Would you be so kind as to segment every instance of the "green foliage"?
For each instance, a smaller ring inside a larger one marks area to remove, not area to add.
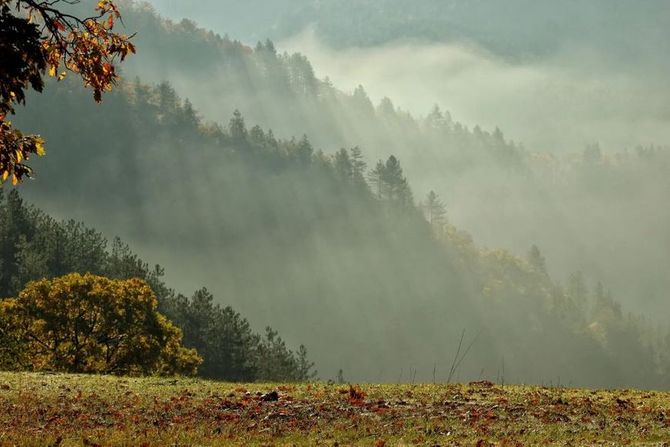
[[[264,339],[253,332],[247,320],[243,318],[229,306],[223,307],[214,303],[214,297],[205,288],[195,292],[190,299],[180,295],[167,298],[163,305],[164,311],[185,331],[184,345],[195,348],[205,359],[199,370],[200,376],[229,381],[244,381],[283,382],[304,381],[314,378],[313,364],[307,360],[307,353],[304,346],[300,346],[297,352],[290,351],[276,331],[267,327]]]
[[[256,365],[258,378],[263,381],[282,382],[307,381],[316,377],[316,371],[313,371],[314,364],[307,359],[307,352],[305,347],[301,345],[296,353],[289,350],[286,345],[277,332],[268,327],[266,327],[265,337],[259,340],[256,350],[257,354]]]
[[[12,342],[3,358],[13,355],[14,365],[2,365],[24,370],[135,375],[165,374],[194,374],[202,360],[194,349],[185,349],[181,343],[182,332],[157,311],[157,300],[149,286],[139,279],[113,280],[88,274],[82,276],[75,273],[51,280],[32,281],[17,297],[0,302],[0,333]]]
[[[166,286],[162,279],[164,272],[160,266],[150,267],[135,254],[118,238],[109,243],[101,233],[72,220],[59,222],[34,207],[25,205],[18,192],[14,189],[7,195],[0,188],[0,292],[0,296],[23,296],[21,290],[31,281],[63,276],[71,272],[90,273],[107,277],[128,280],[139,278],[147,283],[158,297],[159,310],[178,326],[184,335],[184,345],[195,349],[205,359],[198,371],[200,376],[236,381],[275,380],[302,381],[313,377],[312,366],[306,359],[306,352],[302,347],[295,353],[288,350],[275,331],[273,340],[278,343],[269,343],[251,329],[249,322],[231,308],[215,304],[213,296],[204,289],[196,292],[191,299],[178,295]],[[17,366],[19,347],[24,345],[15,331],[10,332],[4,325],[0,330],[0,370]],[[172,340],[166,346],[159,372],[171,373],[171,368],[179,368],[181,352]],[[114,298],[113,293],[121,287],[112,280],[94,279],[110,289],[106,295],[97,297],[99,303]],[[88,367],[68,365],[69,371],[80,367],[87,372],[103,367],[97,364]],[[90,282],[92,277],[86,276],[86,281],[76,276],[66,276],[64,281]],[[96,371],[117,372],[110,365]],[[47,280],[33,284],[42,284],[43,289],[52,284]],[[154,306],[152,299],[142,296],[148,306]],[[174,330],[169,322],[165,329],[174,336]],[[97,326],[96,331],[106,331],[109,327]],[[165,318],[158,316],[156,321],[162,322]],[[171,356],[173,367],[165,356]],[[15,301],[6,301],[7,307]],[[262,359],[274,361],[269,363]]]
[[[379,160],[374,169],[370,171],[368,177],[376,194],[377,198],[402,207],[413,207],[413,198],[412,193],[406,178],[405,178],[399,161],[395,156],[391,155],[385,163]]]
[[[425,202],[421,203],[420,206],[423,211],[427,221],[434,227],[439,227],[445,223],[446,208],[444,203],[435,192],[431,190],[426,197]]]

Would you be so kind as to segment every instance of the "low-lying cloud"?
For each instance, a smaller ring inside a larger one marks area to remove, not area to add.
[[[670,140],[670,93],[664,86],[665,67],[632,67],[624,61],[615,61],[593,49],[572,47],[566,48],[546,59],[523,63],[512,63],[473,46],[438,43],[397,42],[378,47],[334,49],[322,43],[312,28],[277,44],[281,50],[302,52],[310,59],[319,77],[329,77],[336,86],[350,91],[361,83],[375,102],[387,95],[400,107],[422,116],[436,103],[449,110],[457,120],[473,126],[477,124],[489,129],[499,126],[509,138],[522,142],[528,149],[566,151],[580,151],[587,144],[598,141],[605,147],[619,150],[639,144],[663,144]]]

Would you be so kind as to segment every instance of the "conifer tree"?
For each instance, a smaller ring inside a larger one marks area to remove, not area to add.
[[[435,192],[431,190],[428,194],[425,202],[421,206],[428,221],[432,226],[438,226],[443,224],[445,220],[446,212],[446,208],[444,204],[439,197]]]

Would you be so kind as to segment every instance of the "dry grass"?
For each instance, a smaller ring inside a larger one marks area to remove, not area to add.
[[[522,445],[670,445],[670,420],[670,394],[634,391],[597,391],[513,386],[501,387],[486,383],[462,385],[372,385],[357,387],[324,384],[294,385],[231,384],[187,379],[146,378],[142,379],[90,376],[0,373],[0,445],[38,446],[49,445],[121,446],[190,445],[364,445],[372,446],[411,445],[517,446]]]

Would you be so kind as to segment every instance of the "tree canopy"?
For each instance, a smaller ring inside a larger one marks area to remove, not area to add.
[[[80,17],[70,12],[73,2],[65,0],[42,1],[36,0],[0,0],[0,113],[0,178],[4,181],[10,177],[15,185],[31,174],[32,170],[26,163],[32,154],[44,155],[44,141],[39,135],[25,135],[8,120],[8,115],[14,114],[16,104],[25,104],[27,91],[31,88],[39,92],[44,89],[46,75],[62,80],[68,71],[78,74],[86,86],[92,88],[95,101],[100,102],[104,91],[110,90],[119,77],[114,64],[125,59],[128,54],[135,53],[135,47],[130,41],[130,37],[114,31],[115,26],[122,16],[113,0],[100,0],[90,17]]]
[[[15,351],[2,355],[3,366],[40,371],[145,375],[150,374],[194,374],[202,360],[194,349],[184,348],[181,343],[182,332],[157,310],[157,298],[147,283],[138,279],[114,280],[89,274],[83,275],[74,273],[59,278],[29,283],[16,299],[8,299],[0,302],[0,335],[4,339],[0,345],[13,347]]]

